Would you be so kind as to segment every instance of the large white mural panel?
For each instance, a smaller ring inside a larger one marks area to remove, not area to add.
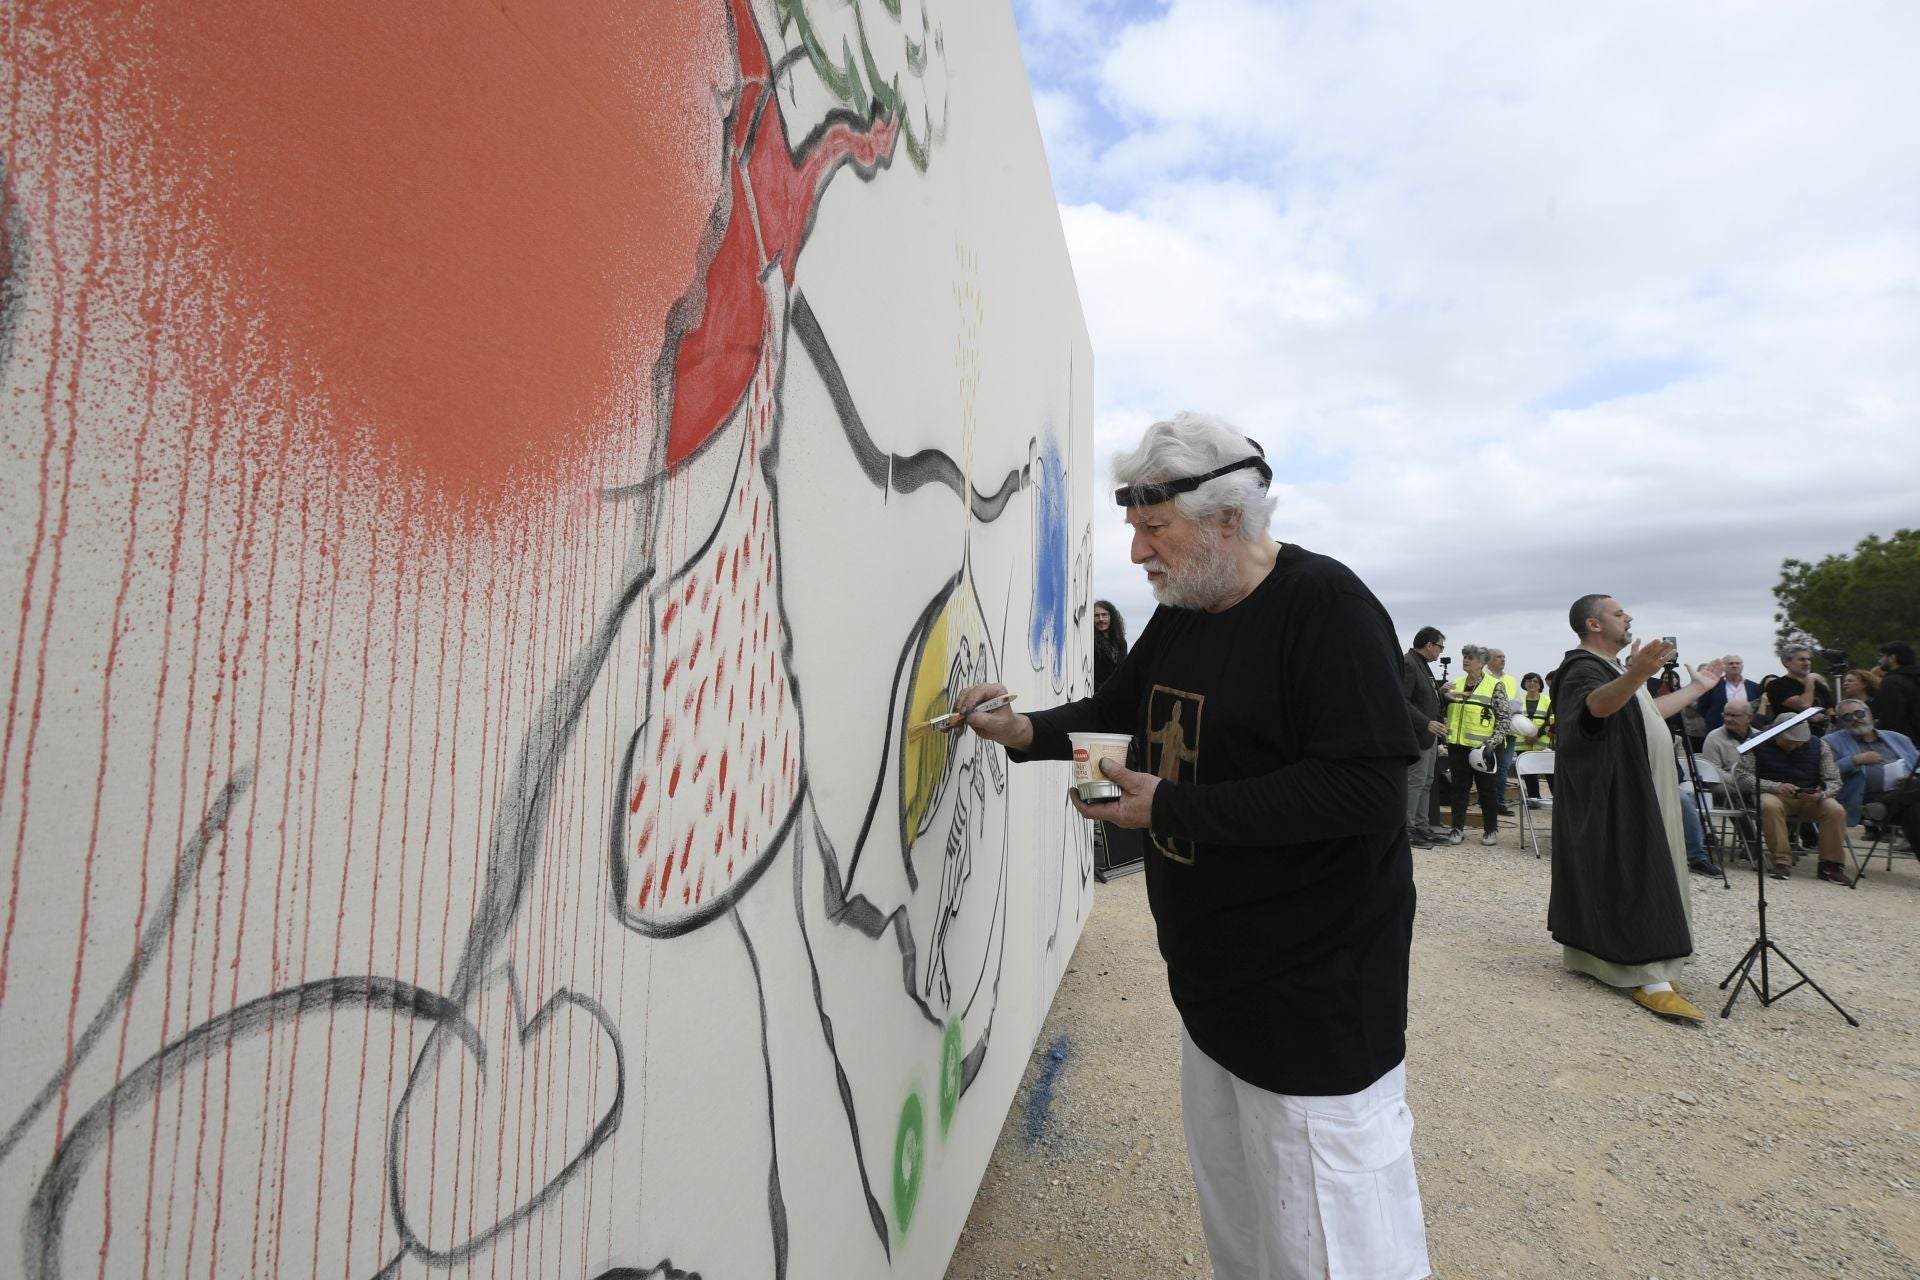
[[[1088,691],[1090,357],[1010,16],[1004,6],[727,0],[659,5],[92,4],[6,5],[0,582],[0,868],[9,890],[0,940],[0,1242],[25,1275],[937,1276],[943,1268],[1091,898],[1091,853],[1057,765],[1018,766],[975,737],[910,734],[962,684],[1002,679],[1033,708]]]

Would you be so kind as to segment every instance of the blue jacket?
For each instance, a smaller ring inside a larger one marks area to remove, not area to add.
[[[1904,734],[1884,729],[1877,729],[1877,741],[1861,742],[1844,729],[1824,735],[1824,739],[1832,750],[1843,780],[1850,778],[1862,767],[1853,763],[1853,756],[1862,751],[1876,751],[1883,757],[1896,756],[1905,762],[1910,772],[1920,769],[1920,749]]]
[[[1697,707],[1707,734],[1722,726],[1724,709],[1728,701],[1726,681],[1722,679],[1700,698]],[[1759,685],[1751,680],[1743,680],[1749,705],[1757,709],[1761,691]]]

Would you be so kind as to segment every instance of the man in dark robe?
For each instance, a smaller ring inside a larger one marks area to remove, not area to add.
[[[1675,652],[1669,643],[1633,641],[1630,615],[1609,595],[1587,595],[1574,603],[1568,619],[1581,644],[1566,654],[1554,680],[1557,724],[1552,879],[1548,923],[1569,968],[1631,993],[1634,1001],[1662,1016],[1699,1023],[1704,1015],[1672,987],[1692,951],[1689,887],[1679,794],[1667,720],[1707,692],[1722,675],[1719,661],[1703,664],[1684,687],[1654,698],[1646,686]],[[1631,642],[1630,662],[1623,666],[1615,656]]]

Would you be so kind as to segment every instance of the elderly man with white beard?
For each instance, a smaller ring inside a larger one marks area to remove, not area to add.
[[[1124,661],[1093,697],[1031,714],[973,709],[1004,691],[989,683],[957,692],[953,704],[973,731],[1008,748],[1012,760],[1069,757],[1069,731],[1131,733],[1138,769],[1102,763],[1122,795],[1104,804],[1073,803],[1085,816],[1148,831],[1147,886],[1173,1001],[1183,1020],[1182,1109],[1204,1231],[1217,1277],[1247,1280],[1334,1275],[1409,1280],[1430,1274],[1404,1091],[1408,964],[1415,897],[1405,809],[1407,770],[1418,754],[1401,688],[1400,654],[1391,622],[1369,589],[1342,563],[1271,538],[1270,470],[1258,446],[1218,420],[1185,413],[1151,426],[1137,449],[1115,460],[1116,498],[1133,530],[1132,560],[1144,568],[1160,605]]]
[[[1859,825],[1864,804],[1880,804],[1920,768],[1920,749],[1904,734],[1878,727],[1873,712],[1863,700],[1847,699],[1839,703],[1835,712],[1841,727],[1825,735],[1825,741],[1831,749],[1843,783],[1837,798],[1845,811],[1848,826]]]

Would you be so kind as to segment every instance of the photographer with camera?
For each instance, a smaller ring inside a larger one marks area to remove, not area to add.
[[[1792,645],[1782,650],[1779,655],[1785,670],[1783,674],[1768,677],[1761,685],[1761,710],[1755,721],[1762,729],[1783,714],[1792,715],[1815,705],[1829,712],[1837,703],[1832,684],[1825,678],[1813,672],[1814,653],[1807,645]],[[1832,666],[1844,671],[1846,659],[1843,651],[1823,650],[1822,654]]]

